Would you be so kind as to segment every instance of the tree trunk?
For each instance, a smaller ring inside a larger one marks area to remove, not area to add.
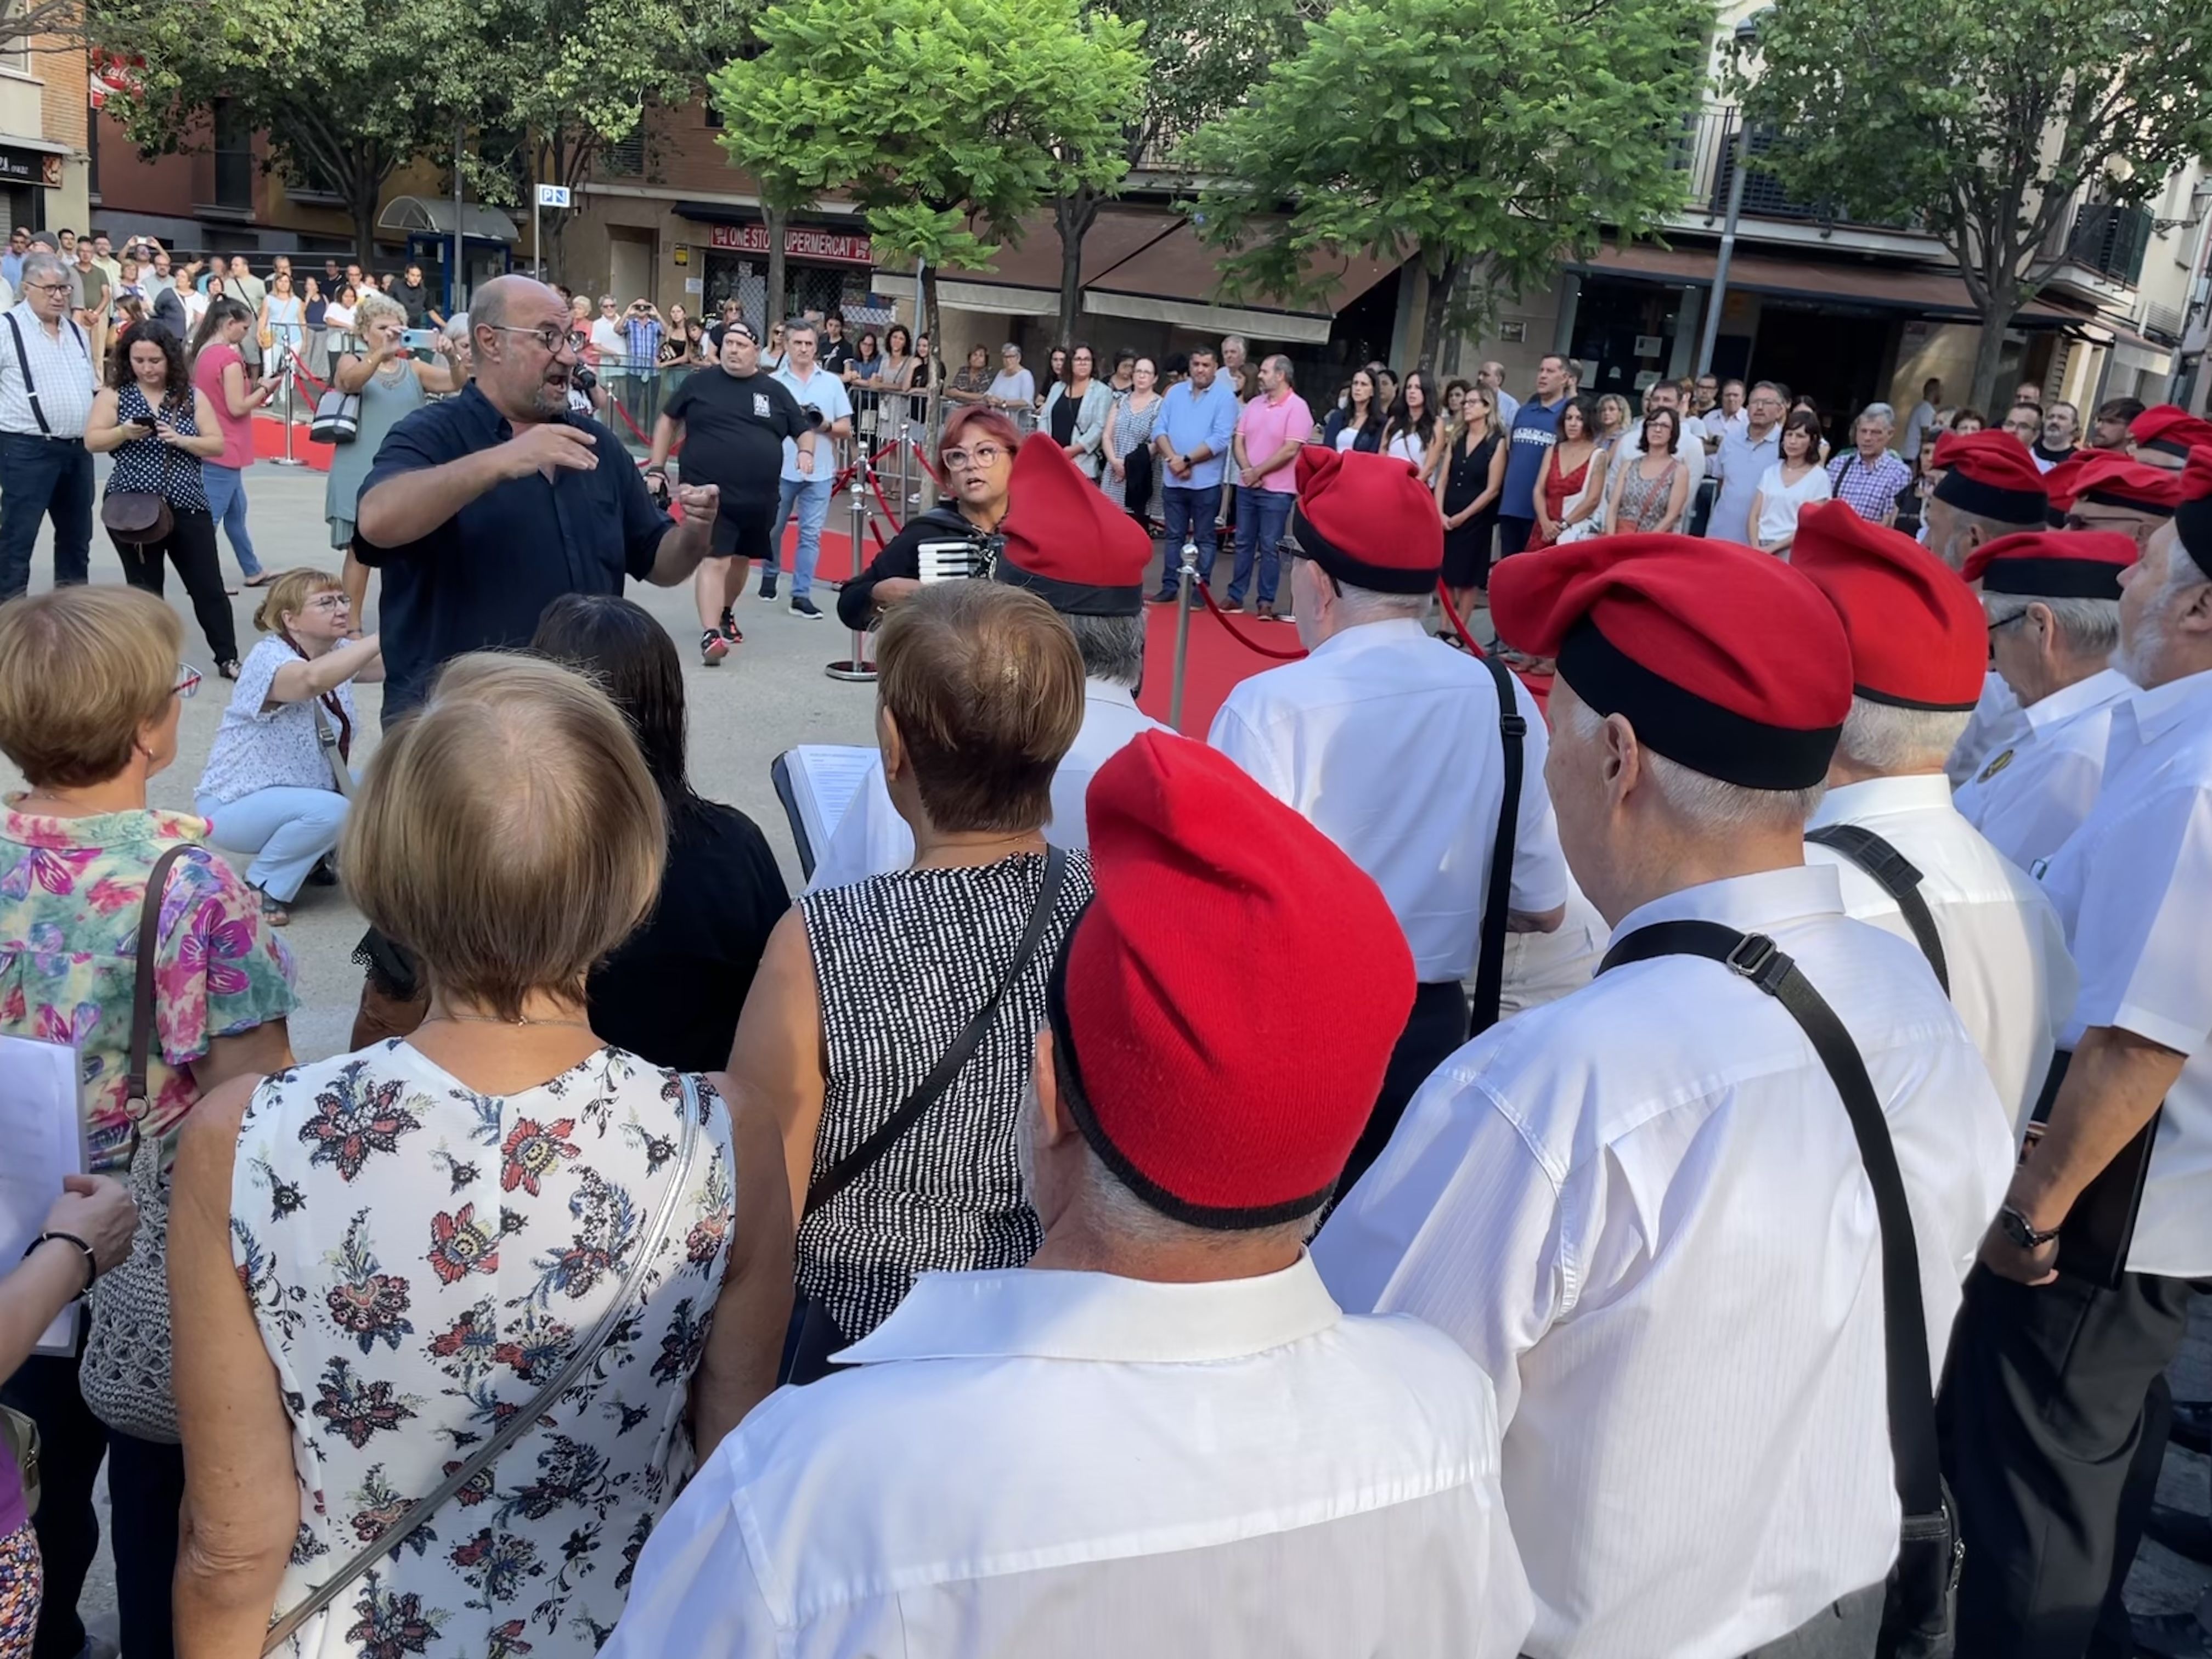
[[[1440,272],[1431,272],[1424,313],[1423,331],[1417,367],[1426,373],[1436,374],[1441,364],[1445,346],[1444,331],[1453,295],[1460,275],[1462,260],[1447,257]]]
[[[356,258],[362,265],[365,275],[375,275],[374,243],[375,220],[382,181],[374,168],[358,165],[350,175],[349,194]]]
[[[928,393],[925,404],[922,448],[931,467],[934,468],[945,411],[941,401],[943,350],[936,346],[940,340],[939,307],[939,288],[936,267],[924,263],[920,269],[921,283],[917,301],[920,322],[933,345],[933,362],[939,366],[939,374],[927,379]],[[933,496],[927,504],[936,505]]]
[[[1985,412],[1992,426],[2002,421],[2004,412],[1994,406],[2005,335],[2012,311],[2010,284],[1993,286],[1988,304],[1982,309],[1981,327],[1973,367],[1970,406]]]
[[[1073,195],[1054,198],[1054,222],[1062,244],[1059,314],[1055,342],[1065,346],[1076,339],[1081,308],[1081,275],[1084,242],[1097,217],[1100,201],[1096,192],[1085,188]]]
[[[766,274],[765,324],[771,327],[785,315],[785,297],[787,277],[786,234],[787,213],[763,200],[763,213],[768,244]]]

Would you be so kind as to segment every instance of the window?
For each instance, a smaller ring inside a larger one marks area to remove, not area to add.
[[[214,207],[251,213],[253,208],[253,163],[251,127],[243,111],[232,100],[217,100],[214,110],[213,155],[215,181]]]
[[[31,72],[29,33],[21,29],[31,0],[0,0],[0,68],[27,75]]]

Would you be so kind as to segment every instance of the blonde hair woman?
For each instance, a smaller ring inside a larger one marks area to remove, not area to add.
[[[336,574],[304,568],[276,576],[252,619],[257,630],[267,635],[247,655],[198,785],[195,804],[218,848],[256,855],[246,873],[269,926],[284,926],[300,888],[335,848],[347,816],[355,738],[360,729],[352,685],[383,678],[380,647],[375,636],[350,641],[349,602]]]
[[[1494,395],[1484,386],[1463,386],[1460,414],[1450,424],[1435,459],[1435,489],[1445,532],[1442,578],[1462,618],[1486,587],[1500,495],[1507,465],[1506,443],[1497,418]]]
[[[550,663],[488,653],[453,660],[418,714],[390,733],[372,761],[342,846],[347,884],[374,925],[415,950],[431,989],[430,1011],[416,1033],[211,1095],[179,1160],[172,1259],[179,1417],[189,1479],[175,1615],[206,1654],[258,1654],[276,1614],[281,1652],[334,1659],[434,1632],[441,1652],[508,1652],[525,1627],[536,1659],[587,1659],[622,1612],[626,1567],[692,1466],[770,1388],[790,1302],[788,1226],[774,1130],[729,1112],[711,1086],[599,1042],[587,1024],[585,975],[645,917],[659,888],[666,837],[661,799],[623,717],[590,681]],[[394,1519],[460,1475],[467,1478],[404,1548]],[[312,1591],[341,1583],[327,1606],[307,1612]]]

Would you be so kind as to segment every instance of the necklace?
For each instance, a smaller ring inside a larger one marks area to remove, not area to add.
[[[440,1023],[480,1023],[513,1028],[536,1026],[563,1027],[589,1030],[589,1021],[581,1019],[539,1018],[526,1018],[509,1020],[499,1016],[439,1013],[426,1016],[422,1024]]]

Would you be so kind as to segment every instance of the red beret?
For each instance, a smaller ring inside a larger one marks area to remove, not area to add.
[[[1792,791],[1821,782],[1851,701],[1850,653],[1834,608],[1804,576],[1780,560],[1738,544],[1668,534],[1628,534],[1577,543],[1504,561],[1492,572],[1489,599],[1498,636],[1530,654],[1557,659],[1559,676],[1599,714],[1624,714],[1651,750],[1706,776],[1752,788]]]
[[[1190,1224],[1228,1230],[1271,1226],[1310,1213],[1328,1200],[1366,1122],[1414,997],[1414,968],[1402,930],[1376,884],[1326,836],[1214,750],[1173,733],[1146,732],[1122,747],[1095,774],[1086,800],[1095,896],[1068,935],[1050,981],[1048,1010],[1068,1110],[1096,1152],[1124,1183],[1162,1213]],[[1222,1000],[1220,987],[1261,960],[1291,986],[1326,986],[1326,994]]]
[[[1936,488],[1935,497],[1966,512],[2002,523],[2039,526],[2045,523],[2048,505],[2048,489],[2028,449],[2016,437],[1999,428],[1966,434],[1944,434],[1938,441],[1929,465],[1945,474]]]
[[[1065,615],[1134,616],[1142,611],[1143,582],[1152,545],[1144,530],[1079,471],[1058,444],[1030,441],[1019,447],[1009,477],[1009,507],[999,527],[1004,540],[993,574],[1000,582],[1030,589]]]
[[[2083,501],[2169,516],[2180,500],[2180,480],[2175,471],[2140,463],[2117,451],[2091,449],[2080,451],[2045,476],[2053,508],[2063,511]]]
[[[2137,445],[2178,457],[2185,457],[2192,447],[2202,445],[2212,446],[2212,423],[2169,403],[2148,407],[2131,422],[2130,431]]]
[[[1340,580],[1374,592],[1417,595],[1429,592],[1441,575],[1443,532],[1433,492],[1421,483],[1411,463],[1395,458],[1304,445],[1297,451],[1296,496],[1291,529],[1300,553]]]
[[[2181,502],[2174,514],[2175,529],[2185,551],[2200,569],[2212,574],[2212,443],[2192,447],[2179,477]]]
[[[2136,562],[2140,553],[2136,538],[2122,532],[2107,531],[2044,531],[2015,533],[1980,544],[1970,554],[1960,574],[1963,582],[1979,583],[1984,592],[2044,599],[2082,598],[2117,600],[2120,595],[2119,572]]]
[[[1988,659],[1987,619],[1969,586],[1942,561],[1904,534],[1863,521],[1846,503],[1835,501],[1801,514],[1790,562],[1826,595],[1843,621],[1851,654],[1854,694],[1872,702],[1920,710],[1971,710],[1982,693]]]

